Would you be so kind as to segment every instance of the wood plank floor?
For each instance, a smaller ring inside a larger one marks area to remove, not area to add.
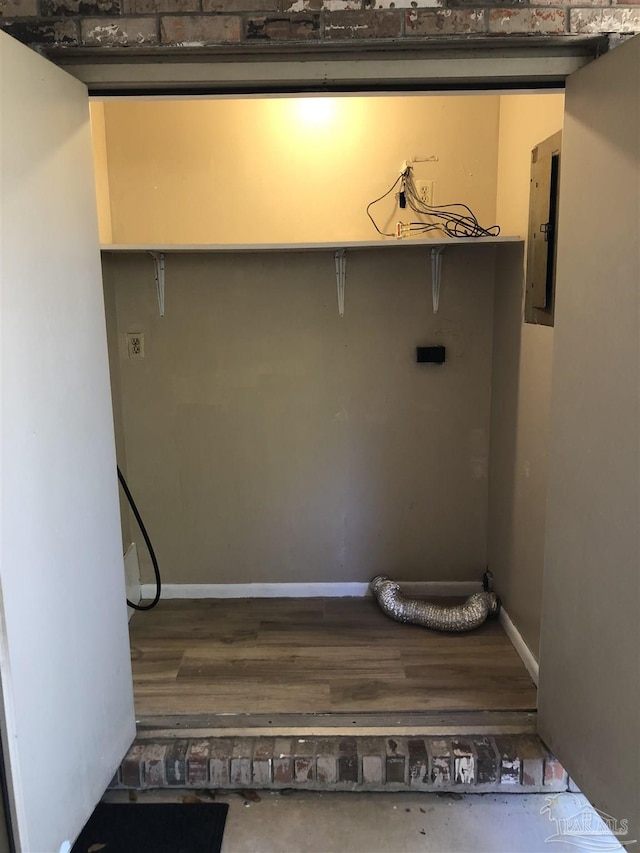
[[[137,716],[164,715],[314,713],[531,710],[536,708],[536,690],[522,663],[499,624],[492,620],[469,634],[444,634],[392,621],[381,612],[373,598],[311,599],[169,600],[147,613],[136,613],[130,622],[131,650]]]

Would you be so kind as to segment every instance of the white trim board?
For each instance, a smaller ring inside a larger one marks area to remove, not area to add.
[[[506,611],[501,607],[499,615],[499,621],[505,632],[525,666],[535,685],[538,686],[539,672],[539,664],[520,633]]]
[[[243,253],[266,252],[297,252],[346,250],[418,247],[428,248],[461,245],[493,245],[507,243],[524,242],[520,236],[508,236],[504,236],[453,238],[449,237],[423,238],[412,237],[406,238],[392,238],[361,241],[309,242],[294,243],[224,244],[101,244],[101,252],[118,253],[160,252],[165,253]]]
[[[258,583],[236,584],[162,584],[162,599],[204,599],[255,598],[290,598],[339,597],[363,597],[369,595],[369,584],[358,582],[337,582],[333,583]],[[461,582],[400,582],[402,590],[407,595],[434,596],[466,596],[482,590],[482,583],[469,581]],[[155,595],[155,584],[141,584],[142,599],[152,599]]]

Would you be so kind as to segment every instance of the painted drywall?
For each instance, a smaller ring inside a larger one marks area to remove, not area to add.
[[[63,840],[72,840],[92,811],[135,733],[115,466],[115,458],[87,98],[85,87],[6,35],[0,33],[0,265],[1,415],[0,448],[2,507],[0,547],[0,667],[9,777],[13,795],[19,850],[41,853],[59,850]]]
[[[108,255],[103,260],[103,287],[108,345],[110,383],[111,391],[113,419],[116,439],[116,450],[117,462],[126,480],[127,474],[126,449],[124,439],[122,406],[122,398],[120,382],[120,364],[118,356],[117,322],[115,288],[112,278]],[[122,551],[124,555],[131,543],[131,526],[133,521],[127,499],[122,489],[119,488],[119,497],[122,543]],[[128,589],[135,580],[134,576],[126,578]]]
[[[434,180],[434,201],[439,204],[462,201],[471,206],[483,224],[494,225],[499,96],[466,97],[398,96],[384,97],[293,98],[109,102],[104,105],[109,177],[99,179],[99,186],[109,188],[114,243],[228,243],[299,242],[374,239],[377,233],[366,215],[366,205],[384,194],[397,179],[403,160],[415,158],[415,178]],[[399,216],[394,193],[372,210],[382,230],[393,233]],[[100,211],[108,209],[104,199]],[[96,166],[104,168],[104,158]]]
[[[506,610],[537,660],[539,647],[544,551],[553,328],[523,323],[523,250],[519,247],[501,253],[496,276],[496,319],[494,325],[494,370],[492,392],[491,450],[488,546],[490,565]],[[506,232],[527,236],[529,192],[531,152],[535,145],[562,128],[564,99],[562,95],[510,95],[501,97],[497,197],[497,217]]]
[[[171,255],[166,258],[166,317],[159,318],[151,259],[143,254],[111,257],[110,274],[116,293],[123,419],[129,480],[154,543],[166,583],[366,582],[381,571],[408,580],[478,580],[485,566],[494,247],[450,247],[445,257],[440,313],[433,316],[427,251],[418,247],[348,253],[345,317],[338,317],[333,252],[238,255]],[[415,346],[440,343],[448,347],[445,366],[416,365]],[[127,359],[124,334],[135,330],[145,335],[145,359]],[[145,580],[151,580],[146,550],[134,529]]]
[[[111,211],[109,184],[109,174],[107,154],[104,102],[94,101],[90,103],[90,118],[96,192],[98,208],[99,240],[101,244],[112,243]]]
[[[593,804],[619,821],[628,820],[628,833],[621,841],[640,839],[640,669],[639,592],[640,538],[638,534],[640,511],[640,40],[635,38],[568,79],[560,190],[550,455],[540,664],[539,731]]]

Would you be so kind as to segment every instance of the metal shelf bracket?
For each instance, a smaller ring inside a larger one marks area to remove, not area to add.
[[[438,313],[440,293],[442,270],[442,255],[445,249],[444,245],[431,248],[431,275],[432,291],[433,313]]]
[[[340,318],[344,316],[345,285],[346,275],[346,249],[339,249],[335,251],[335,262],[337,289],[338,310]]]
[[[165,256],[163,252],[152,252],[149,253],[153,259],[159,313],[160,317],[164,317],[165,313]]]

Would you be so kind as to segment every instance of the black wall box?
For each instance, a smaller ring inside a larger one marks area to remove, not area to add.
[[[445,361],[445,347],[440,345],[435,346],[417,347],[416,350],[416,361],[419,363],[426,363],[443,364]]]

